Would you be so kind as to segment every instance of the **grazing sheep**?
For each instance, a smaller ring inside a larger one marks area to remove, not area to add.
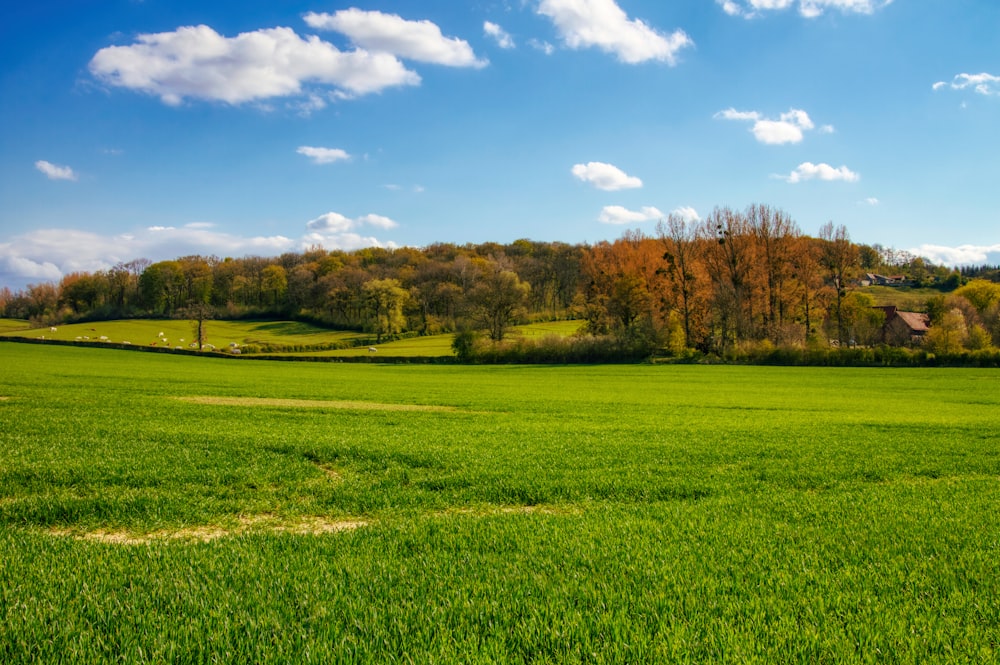
[[[55,327],[50,327],[50,332],[56,332],[57,330],[57,328]]]
[[[377,348],[375,347],[368,347],[368,352],[371,353],[375,353],[377,352]]]
[[[123,341],[122,344],[125,345],[131,345],[131,342],[129,341]]]
[[[164,337],[164,333],[162,331],[158,333],[158,337]]]
[[[84,339],[80,336],[76,336],[75,339],[77,340],[81,340]]]
[[[188,347],[193,349],[197,349],[198,346],[197,343],[193,342],[189,344]]]
[[[89,336],[83,336],[83,340],[88,340],[90,339]]]
[[[242,353],[242,349],[234,347],[230,349],[231,353],[234,354],[238,355]]]
[[[239,346],[238,343],[235,342],[231,342],[229,345],[230,348],[236,348]]]
[[[106,336],[101,336],[99,337],[100,341],[108,341],[108,337]]]

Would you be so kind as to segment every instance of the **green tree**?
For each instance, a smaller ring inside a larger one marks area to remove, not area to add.
[[[486,330],[491,340],[502,341],[510,326],[523,314],[530,291],[530,285],[520,280],[516,273],[503,267],[497,261],[490,261],[485,267],[479,280],[468,295],[468,302],[471,309],[472,319],[476,325]]]
[[[965,318],[959,309],[951,309],[943,314],[937,323],[930,327],[924,338],[924,345],[927,350],[937,354],[948,355],[961,353],[967,332]]]
[[[377,342],[381,342],[384,335],[391,336],[401,331],[406,321],[402,310],[409,294],[397,279],[371,279],[362,286],[362,295],[369,328],[375,332]]]

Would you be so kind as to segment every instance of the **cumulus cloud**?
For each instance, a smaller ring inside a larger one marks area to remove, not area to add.
[[[988,245],[980,245],[966,244],[953,247],[930,244],[924,244],[908,250],[911,254],[923,257],[937,264],[952,266],[992,264],[1000,263],[1000,244]]]
[[[860,179],[860,175],[852,171],[846,166],[835,168],[826,163],[814,164],[810,162],[803,162],[789,176],[776,176],[793,184],[809,180],[836,181],[855,182]]]
[[[332,14],[310,12],[304,15],[305,22],[314,29],[335,31],[345,35],[357,46],[368,51],[385,53],[411,60],[455,67],[483,67],[488,63],[476,57],[471,47],[465,40],[444,36],[437,25],[427,20],[407,20],[394,14],[350,8]]]
[[[306,226],[311,231],[326,233],[343,233],[355,230],[362,226],[367,225],[385,229],[397,228],[398,224],[390,218],[374,214],[369,214],[356,218],[349,218],[337,212],[329,212],[308,222]]]
[[[622,63],[635,64],[652,60],[665,62],[670,65],[676,64],[678,54],[682,49],[693,46],[693,42],[683,30],[677,30],[670,34],[665,34],[651,27],[640,19],[630,19],[614,0],[540,0],[537,12],[552,21],[565,44],[572,49],[595,47],[615,55]]]
[[[792,108],[775,120],[763,117],[758,111],[741,111],[731,108],[717,113],[713,116],[717,119],[754,122],[751,130],[757,141],[765,144],[776,145],[795,143],[799,143],[803,140],[805,131],[812,130],[816,127],[806,111]],[[829,125],[824,125],[820,131],[824,133],[832,133],[835,129]]]
[[[248,236],[215,230],[212,223],[197,222],[181,226],[155,225],[116,235],[106,235],[74,229],[43,229],[16,236],[0,244],[0,283],[16,288],[35,282],[57,281],[70,272],[106,270],[118,263],[140,258],[156,261],[197,254],[231,256],[256,255],[273,256],[318,245],[330,249],[351,250],[369,246],[396,247],[396,243],[359,233],[365,226],[385,231],[396,228],[398,224],[387,217],[371,214],[351,220],[337,213],[329,213],[306,223],[304,233],[297,238],[280,235],[266,236]]]
[[[45,160],[39,160],[35,162],[35,168],[52,180],[66,180],[73,181],[77,180],[77,175],[70,166],[61,166],[53,164]]]
[[[838,10],[843,13],[869,14],[890,4],[894,0],[716,0],[727,15],[749,18],[756,18],[762,16],[768,11],[782,11],[796,6],[800,15],[806,18],[815,18],[823,15],[826,10]]]
[[[630,176],[614,165],[601,162],[589,162],[585,164],[577,164],[572,167],[571,171],[574,176],[580,180],[588,183],[599,189],[606,191],[615,191],[642,187],[642,181],[638,177]]]
[[[638,211],[632,211],[622,206],[614,205],[604,207],[598,219],[601,223],[619,225],[638,223],[661,219],[665,217],[661,211],[654,207],[648,206],[642,208]]]
[[[330,148],[306,146],[300,146],[296,152],[309,158],[316,164],[327,164],[350,159],[350,155],[344,150],[337,148]]]
[[[331,86],[337,96],[351,97],[380,92],[391,87],[420,84],[420,77],[390,53],[358,50],[344,52],[315,36],[302,38],[287,26],[242,33],[234,37],[224,37],[206,25],[184,27],[168,32],[140,35],[133,45],[107,47],[98,51],[89,63],[90,72],[105,84],[139,91],[157,96],[167,105],[179,105],[186,97],[235,104],[303,94],[303,86],[309,84]]]
[[[963,73],[955,76],[953,80],[949,83],[943,81],[935,83],[932,87],[936,91],[947,87],[954,90],[962,90],[971,89],[976,93],[988,96],[993,96],[1000,95],[1000,76],[996,76],[988,73],[972,74]]]
[[[879,199],[874,197],[869,197],[859,202],[862,204],[874,207],[879,205],[880,203]]]
[[[670,213],[677,216],[688,222],[696,222],[701,220],[700,216],[695,208],[688,206],[683,206],[675,209]]]
[[[510,34],[505,31],[502,27],[489,21],[484,21],[484,34],[494,39],[500,48],[507,49],[515,48],[515,44],[513,39]]]

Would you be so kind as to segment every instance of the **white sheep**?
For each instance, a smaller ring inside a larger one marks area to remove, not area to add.
[[[235,348],[231,348],[231,353],[234,354],[240,355],[242,352],[243,351],[239,348],[233,347]]]
[[[377,352],[377,348],[375,347],[368,347],[368,352],[371,353],[375,353]]]
[[[50,332],[56,332],[57,330],[57,328],[55,327],[50,327]]]
[[[100,341],[108,341],[108,337],[106,336],[101,336],[99,337]]]
[[[131,342],[129,341],[123,341],[122,344],[125,345],[131,345]]]

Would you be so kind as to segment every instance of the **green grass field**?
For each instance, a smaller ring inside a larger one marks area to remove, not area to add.
[[[264,352],[268,355],[353,357],[369,355],[368,345],[373,334],[348,331],[333,331],[301,322],[283,321],[224,321],[210,320],[205,322],[205,341],[224,351],[232,344],[270,345]],[[27,321],[0,319],[0,335],[64,341],[106,341],[110,343],[188,349],[196,336],[193,322],[184,320],[158,320],[138,319],[63,325],[54,327],[30,328]],[[381,356],[405,358],[452,356],[452,333],[384,342],[376,346]],[[580,321],[557,321],[516,326],[510,334],[528,337],[541,337],[547,335],[572,335],[580,328]],[[331,349],[285,350],[306,347],[319,347],[323,345],[354,345],[347,348]]]
[[[856,663],[997,662],[1000,649],[1000,373],[973,369],[851,369],[709,366],[491,367],[258,362],[0,342],[0,662],[589,662]]]

